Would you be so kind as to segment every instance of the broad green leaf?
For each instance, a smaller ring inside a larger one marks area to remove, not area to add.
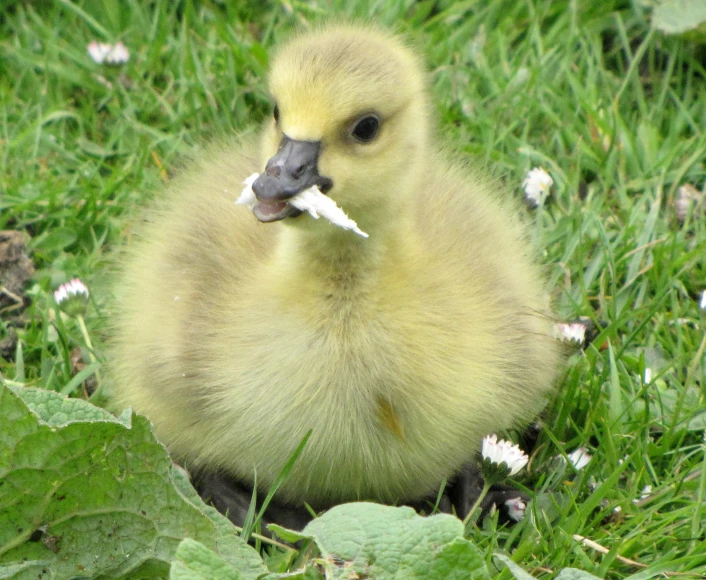
[[[83,138],[79,138],[78,143],[79,147],[88,155],[98,158],[107,158],[125,154],[124,152],[107,149],[96,143]]]
[[[64,426],[72,422],[99,421],[119,422],[128,428],[131,420],[129,414],[124,414],[117,418],[109,412],[81,399],[70,399],[65,396],[55,392],[41,389],[27,388],[12,388],[13,392],[20,397],[30,410],[37,415],[40,421],[50,427]]]
[[[535,580],[534,576],[532,576],[506,555],[498,553],[494,553],[494,557],[501,561],[508,569],[516,580]]]
[[[39,238],[37,242],[33,244],[35,249],[46,251],[60,251],[74,243],[77,239],[77,235],[75,231],[66,227],[56,227],[51,230],[49,234],[43,237]]]
[[[535,577],[527,572],[507,556],[503,554],[495,553],[494,557],[500,560],[506,566],[516,580],[535,580]],[[556,576],[556,580],[601,580],[601,579],[587,572],[572,568],[565,568]]]
[[[169,576],[170,580],[243,580],[244,576],[236,570],[222,558],[199,542],[186,537],[179,545],[177,549],[175,559],[172,563]]]
[[[474,545],[463,537],[463,524],[458,518],[444,514],[427,517],[418,516],[413,509],[406,507],[397,508],[370,503],[361,502],[345,504],[335,507],[308,524],[301,534],[290,535],[289,538],[312,538],[320,549],[327,568],[328,577],[337,579],[367,577],[378,580],[443,578],[449,580],[488,579],[489,575],[482,556]]]
[[[250,580],[266,572],[257,553],[237,537],[235,528],[212,508],[206,507],[172,463],[163,446],[155,440],[147,419],[126,412],[118,419],[84,401],[66,398],[56,393],[34,389],[17,389],[17,394],[5,386],[0,387],[0,578],[36,578],[39,574],[45,580],[79,577],[95,578],[166,577],[180,541],[192,537],[232,565],[236,563],[244,579]]]
[[[704,40],[706,40],[706,2],[703,0],[664,0],[655,7],[652,20],[655,28],[669,34],[680,34],[691,31],[698,30],[704,35]]]
[[[556,575],[556,580],[603,580],[598,577],[594,575],[584,571],[578,569],[572,568],[566,568],[561,570],[557,576]]]
[[[700,431],[706,428],[706,412],[704,408],[704,395],[700,389],[692,386],[687,387],[685,391],[665,386],[664,388],[655,388],[650,391],[646,400],[638,399],[633,404],[633,413],[643,413],[646,405],[653,420],[655,430],[662,430],[670,428],[683,429],[691,431]]]

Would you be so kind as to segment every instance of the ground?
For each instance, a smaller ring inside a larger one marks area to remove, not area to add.
[[[533,167],[543,167],[555,181],[548,199],[526,212],[561,322],[587,316],[598,332],[584,350],[568,347],[569,358],[554,401],[541,420],[528,471],[517,482],[533,491],[551,516],[504,529],[491,523],[473,534],[483,551],[503,549],[538,576],[569,565],[606,578],[625,578],[648,567],[644,579],[664,570],[697,579],[706,575],[706,479],[704,354],[706,311],[698,306],[706,284],[703,192],[706,187],[706,47],[696,39],[666,36],[650,26],[651,8],[638,1],[577,2],[573,0],[470,2],[400,0],[384,3],[349,0],[255,3],[228,1],[125,3],[90,1],[25,2],[9,0],[0,21],[0,230],[22,231],[35,271],[28,283],[11,290],[27,306],[22,316],[2,310],[1,344],[0,372],[7,381],[61,391],[76,371],[76,346],[90,363],[84,334],[75,320],[58,318],[50,295],[59,284],[79,276],[90,287],[92,300],[85,319],[99,361],[105,344],[110,254],[130,240],[130,224],[137,211],[179,167],[179,158],[213,138],[235,131],[251,132],[271,112],[265,81],[269,49],[298,25],[308,26],[329,14],[365,17],[396,28],[425,54],[441,132],[452,148],[475,158],[502,177],[510,195],[523,196],[522,179]],[[121,40],[131,53],[126,64],[96,64],[86,49],[93,39],[113,43]],[[554,458],[586,446],[593,459],[579,472]],[[609,549],[604,555],[578,536]]]

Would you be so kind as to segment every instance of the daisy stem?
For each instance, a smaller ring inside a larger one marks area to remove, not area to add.
[[[76,318],[78,323],[86,345],[87,347],[90,360],[92,363],[97,361],[94,351],[90,336],[86,327],[85,322],[83,316],[80,314],[76,316]],[[100,371],[96,369],[95,374],[96,380],[98,384],[96,391],[99,389],[102,381],[101,380]]]
[[[486,482],[482,490],[477,499],[473,505],[464,519],[463,522],[464,530],[472,520],[474,514],[489,491],[491,484]]]

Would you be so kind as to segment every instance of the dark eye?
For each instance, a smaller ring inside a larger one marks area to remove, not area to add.
[[[379,128],[380,122],[377,116],[373,115],[367,115],[356,123],[352,131],[353,137],[357,140],[364,143],[370,142],[377,136]]]
[[[278,106],[275,104],[273,111],[273,116],[276,123],[280,123],[279,122],[280,115]]]

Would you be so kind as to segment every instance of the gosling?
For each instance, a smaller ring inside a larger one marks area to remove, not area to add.
[[[256,476],[258,491],[267,491],[307,433],[312,434],[275,498],[296,512],[305,502],[318,510],[346,501],[421,502],[438,491],[441,481],[468,472],[483,436],[526,424],[546,405],[560,357],[552,335],[547,295],[515,206],[496,182],[452,159],[434,141],[423,64],[398,38],[374,27],[350,25],[325,27],[298,35],[276,54],[268,77],[274,112],[257,141],[235,140],[213,146],[172,184],[153,210],[124,264],[111,365],[113,407],[130,407],[151,419],[156,435],[197,478],[201,491],[237,522],[244,514]],[[369,237],[363,237],[297,210],[288,200],[314,184],[348,214]],[[252,210],[234,204],[245,178],[260,173],[252,187],[257,199]],[[460,516],[469,507],[467,492],[455,507]]]

